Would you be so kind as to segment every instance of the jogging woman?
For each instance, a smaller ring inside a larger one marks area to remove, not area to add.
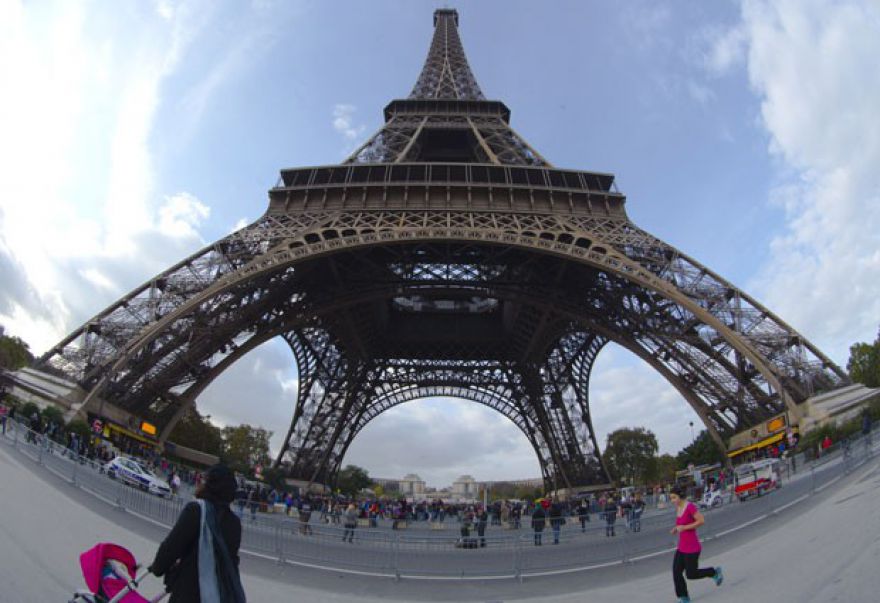
[[[679,603],[690,603],[685,576],[691,580],[706,578],[713,578],[718,587],[723,581],[722,567],[699,568],[699,558],[701,547],[696,529],[705,523],[704,517],[693,503],[686,500],[683,490],[678,488],[672,488],[670,495],[670,501],[676,511],[676,522],[670,533],[679,535],[677,550],[675,554],[673,566],[673,579],[676,593]]]

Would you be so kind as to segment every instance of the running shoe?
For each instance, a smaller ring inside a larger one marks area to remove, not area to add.
[[[724,577],[723,576],[722,568],[718,565],[715,569],[715,574],[713,578],[715,582],[716,586],[720,586],[723,582]]]

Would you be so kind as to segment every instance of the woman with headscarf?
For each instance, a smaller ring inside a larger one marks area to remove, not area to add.
[[[165,576],[165,586],[171,594],[170,603],[245,603],[238,568],[239,560],[238,553],[241,540],[241,522],[229,507],[234,498],[237,486],[233,473],[224,465],[215,465],[209,469],[196,491],[197,500],[186,505],[172,530],[161,544],[150,569],[157,576]]]

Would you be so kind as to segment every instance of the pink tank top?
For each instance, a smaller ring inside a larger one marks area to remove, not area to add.
[[[696,529],[682,531],[679,534],[678,551],[685,553],[696,553],[701,551],[701,546]],[[676,525],[687,525],[694,522],[697,509],[693,503],[687,502],[684,510],[681,515],[676,517]]]

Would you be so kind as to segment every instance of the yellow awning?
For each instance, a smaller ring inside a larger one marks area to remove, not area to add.
[[[113,423],[109,423],[107,426],[110,430],[115,431],[134,439],[155,447],[159,446],[158,442],[149,439],[141,435],[124,428]]]
[[[785,438],[785,432],[779,432],[764,439],[758,442],[742,448],[732,451],[727,454],[730,459],[740,454],[753,450],[760,449],[780,441]]]

